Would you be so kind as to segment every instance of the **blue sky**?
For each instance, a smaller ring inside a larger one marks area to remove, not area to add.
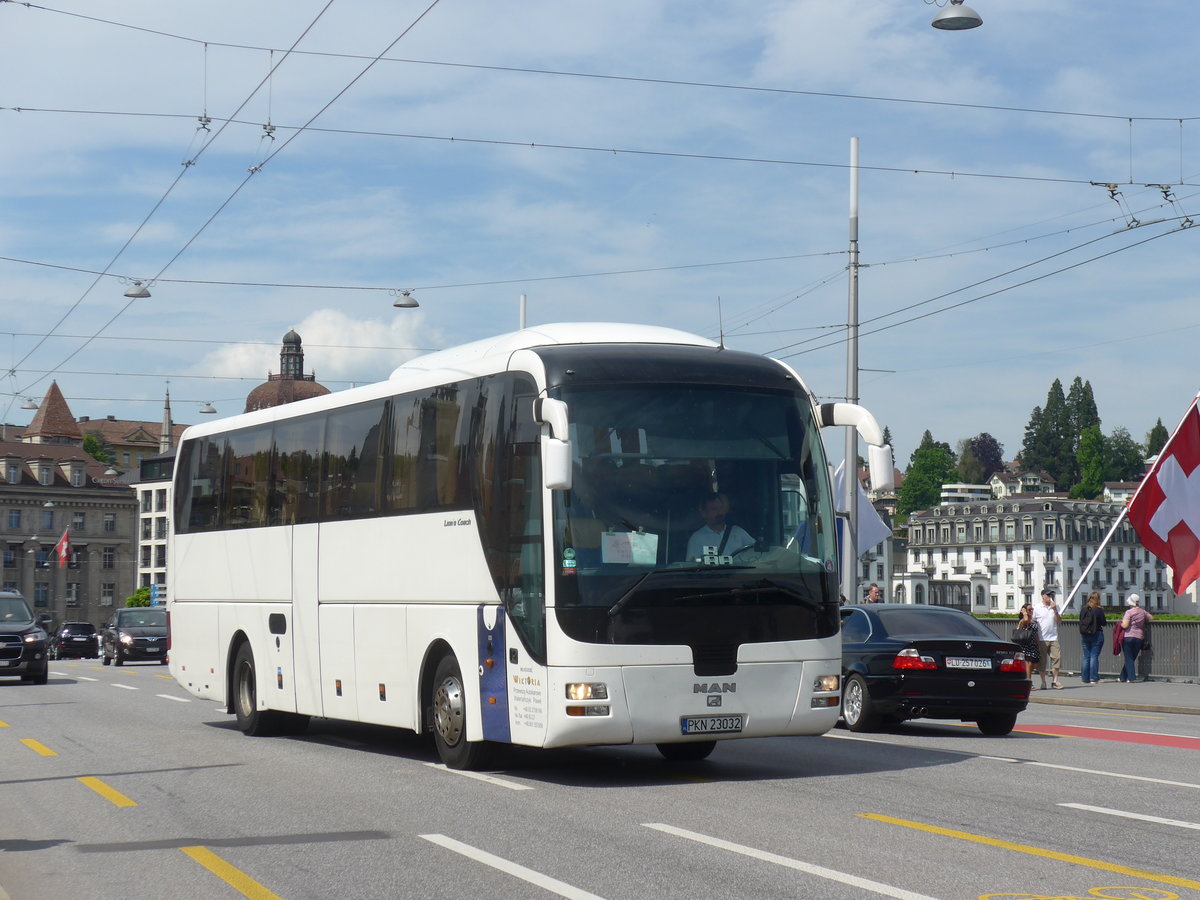
[[[1200,8],[1181,0],[1123,4],[1060,0],[972,0],[984,27],[952,34],[928,26],[937,8],[917,0],[611,0],[607,3],[468,0],[298,0],[252,3],[53,0],[42,7],[0,2],[0,297],[5,421],[26,424],[23,396],[41,397],[54,377],[77,415],[158,419],[168,378],[177,422],[196,422],[201,401],[232,414],[278,361],[279,338],[293,326],[304,336],[307,367],[332,389],[382,379],[418,348],[440,348],[514,329],[523,292],[530,322],[620,320],[685,328],[735,347],[787,359],[822,400],[844,397],[850,138],[860,138],[860,398],[891,431],[903,464],[926,429],[950,444],[988,430],[1015,456],[1030,412],[1055,378],[1091,381],[1106,432],[1123,425],[1140,441],[1159,416],[1171,428],[1196,392],[1198,229],[1178,228],[1189,213],[1200,219],[1200,117],[1193,44]],[[126,303],[128,282],[101,273],[153,281],[152,298]],[[389,291],[409,289],[422,306],[395,310]]]

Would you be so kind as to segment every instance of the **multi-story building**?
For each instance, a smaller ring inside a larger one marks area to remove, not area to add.
[[[98,625],[108,617],[108,607],[121,604],[133,589],[133,568],[130,556],[134,532],[135,502],[133,494],[106,465],[87,456],[78,446],[0,441],[0,544],[3,548],[3,590],[19,590],[29,601],[36,615],[47,615],[53,622],[88,621]],[[60,567],[59,545],[66,533],[68,549]]]
[[[892,599],[901,602],[928,602],[962,606],[976,612],[1013,612],[1048,588],[1065,596],[1094,557],[1123,507],[1118,503],[1069,499],[1034,493],[963,504],[947,504],[912,514],[908,521],[907,572],[895,574]],[[1128,522],[1123,520],[1089,572],[1072,606],[1078,611],[1087,592],[1098,591],[1104,606],[1122,606],[1131,590],[1142,594],[1144,607],[1151,611],[1195,612],[1194,597],[1177,598],[1172,591],[1170,569],[1143,547]]]

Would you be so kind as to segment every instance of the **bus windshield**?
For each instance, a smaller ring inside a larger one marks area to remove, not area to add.
[[[807,397],[798,391],[749,389],[720,385],[620,384],[615,386],[562,388],[559,395],[568,404],[574,460],[573,489],[554,493],[556,606],[599,607],[616,616],[629,607],[782,603],[814,606],[836,601],[835,544],[825,456]]]

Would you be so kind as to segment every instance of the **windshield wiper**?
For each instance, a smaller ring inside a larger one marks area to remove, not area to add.
[[[738,565],[724,566],[708,566],[698,565],[689,567],[673,568],[662,568],[651,570],[640,577],[609,609],[608,615],[613,618],[629,604],[644,581],[652,575],[672,573],[689,573],[719,571],[724,572],[738,570],[753,569],[753,566]]]

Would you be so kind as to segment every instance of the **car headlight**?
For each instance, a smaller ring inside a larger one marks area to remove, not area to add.
[[[134,642],[134,638],[131,634],[124,632],[119,632],[119,641],[124,644],[129,645]]]
[[[48,637],[46,633],[40,630],[35,630],[25,634],[23,637],[24,643],[37,643],[46,641]]]

